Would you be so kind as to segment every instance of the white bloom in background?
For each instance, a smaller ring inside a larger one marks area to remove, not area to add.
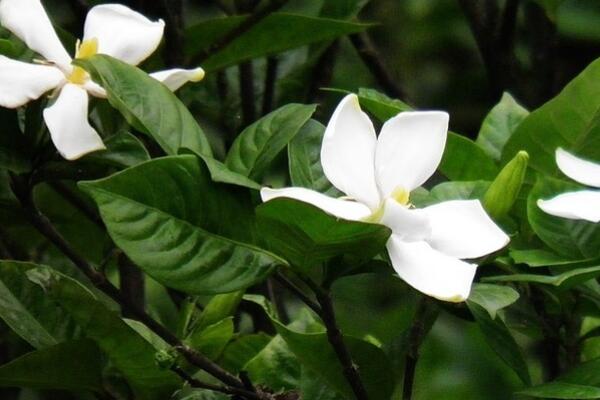
[[[314,205],[340,218],[382,223],[393,230],[387,248],[394,268],[400,277],[417,290],[441,300],[457,302],[467,300],[477,265],[460,260],[481,257],[505,246],[510,239],[490,218],[477,200],[460,200],[444,202],[421,209],[414,209],[409,202],[410,191],[422,185],[435,171],[441,160],[445,145],[449,118],[446,112],[403,112],[385,122],[378,139],[371,121],[361,109],[356,95],[351,94],[345,97],[337,107],[326,129],[321,150],[321,161],[325,174],[334,186],[346,194],[348,198],[336,199],[308,189],[296,187],[277,189],[262,188],[261,195],[264,202],[281,196],[294,198]]]
[[[88,122],[88,94],[98,97],[106,97],[106,91],[91,80],[89,74],[81,68],[71,65],[72,58],[61,43],[42,5],[40,0],[0,0],[0,24],[25,42],[28,47],[45,59],[32,64],[0,56],[0,107],[17,108],[53,89],[60,92],[54,104],[44,110],[44,118],[54,144],[63,157],[70,160],[76,159],[90,152],[105,148],[101,138]],[[91,8],[86,18],[83,39],[77,46],[75,58],[87,58],[97,54],[106,54],[133,65],[139,64],[154,52],[162,39],[164,24],[162,20],[155,22],[120,4],[105,4]],[[188,81],[200,81],[205,74],[201,68],[190,70],[174,69],[150,75],[163,82],[172,90],[176,90]]]
[[[585,220],[596,223],[600,222],[600,190],[583,190],[561,194],[549,200],[538,199],[537,203],[540,208],[547,213],[555,216],[572,219],[578,219]],[[582,184],[598,188],[600,188],[600,165],[577,157],[558,147],[555,155],[557,164],[559,168],[565,175]]]

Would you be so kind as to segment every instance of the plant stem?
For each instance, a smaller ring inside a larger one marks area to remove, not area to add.
[[[275,90],[279,63],[277,57],[268,57],[267,62],[263,96],[262,115],[268,114],[273,108],[274,103],[275,99]]]
[[[76,193],[69,187],[60,181],[52,181],[47,183],[61,196],[82,213],[91,221],[103,230],[105,229],[104,223],[94,208],[87,203]]]
[[[322,312],[320,306],[311,299],[299,288],[297,286],[281,273],[278,273],[273,275],[274,280],[276,281],[295,295],[310,308],[318,315],[320,316]]]
[[[343,373],[353,392],[357,400],[368,400],[368,395],[362,381],[357,367],[353,360],[349,351],[344,342],[343,336],[337,324],[335,314],[331,297],[329,292],[308,278],[302,279],[311,289],[315,294],[321,310],[320,316],[326,328],[328,340],[332,347],[343,369]]]
[[[349,37],[358,54],[369,69],[379,85],[382,87],[386,94],[394,98],[406,100],[406,93],[397,83],[388,70],[381,58],[378,52],[373,45],[367,33],[358,33],[350,35]]]
[[[428,297],[422,297],[417,307],[413,321],[413,323],[408,333],[408,348],[405,360],[404,376],[403,381],[403,400],[411,400],[412,398],[415,374],[419,355],[419,348],[427,332],[425,326],[428,309],[428,305],[430,301]]]
[[[191,376],[180,367],[179,366],[175,366],[170,369],[177,374],[183,379],[189,383],[191,387],[205,389],[229,395],[233,395],[242,396],[248,399],[255,400],[260,400],[260,396],[253,392],[243,389],[227,387],[216,385],[201,381]]]
[[[255,102],[254,79],[254,70],[252,61],[247,61],[239,64],[238,68],[239,70],[239,81],[242,110],[242,125],[246,127],[255,121]]]
[[[137,309],[144,310],[145,308],[145,301],[144,274],[124,253],[120,253],[118,258],[120,289],[123,296],[127,298],[127,302],[134,305]],[[123,316],[126,317],[132,317],[127,314],[127,310],[123,310]]]
[[[198,367],[229,386],[240,388],[244,388],[244,383],[239,379],[200,353],[190,348],[183,343],[172,333],[135,304],[131,303],[129,299],[101,273],[98,271],[73,249],[52,224],[48,218],[39,211],[34,203],[30,187],[18,177],[11,175],[11,186],[16,196],[29,217],[31,224],[77,266],[97,288],[105,293],[120,305],[122,309],[144,324],[151,330],[173,347],[192,364]]]

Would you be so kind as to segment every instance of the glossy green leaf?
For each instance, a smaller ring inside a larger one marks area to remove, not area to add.
[[[10,40],[4,39],[0,39],[0,54],[6,56],[10,58],[12,58],[16,56],[17,50],[14,45]]]
[[[562,382],[550,382],[518,391],[517,394],[538,398],[551,399],[574,399],[578,400],[587,399],[600,399],[600,387],[581,385]]]
[[[35,348],[40,349],[55,345],[61,341],[75,337],[77,330],[77,326],[67,314],[56,307],[53,301],[49,299],[40,287],[28,280],[26,272],[39,266],[32,263],[6,261],[0,261],[0,317],[11,329]]]
[[[323,125],[317,121],[311,119],[305,124],[294,138],[289,142],[288,149],[288,153],[289,169],[291,180],[293,186],[305,187],[332,196],[337,197],[340,193],[329,181],[325,175],[321,164],[320,157],[321,146],[325,129]]]
[[[215,295],[206,305],[197,321],[194,322],[193,329],[200,331],[207,327],[220,321],[229,316],[233,316],[244,294],[243,290],[229,293]]]
[[[438,168],[441,173],[451,180],[458,181],[493,180],[498,172],[498,168],[490,157],[473,141],[465,137],[449,132],[443,157]]]
[[[192,115],[179,99],[164,85],[137,68],[106,55],[97,55],[84,60],[77,60],[76,63],[89,71],[93,79],[106,89],[109,103],[122,113],[129,123],[142,132],[150,135],[161,147],[168,154],[177,154],[179,149],[185,147],[207,156],[212,156],[212,152],[208,141],[204,133]]]
[[[455,182],[444,182],[433,187],[430,192],[424,192],[414,191],[411,195],[410,201],[418,207],[423,207],[445,201],[454,200],[482,199],[489,187],[490,182],[486,181],[457,181]]]
[[[201,160],[191,154],[157,159],[130,168],[105,179],[80,183],[81,188],[92,196],[98,205],[101,215],[114,242],[143,270],[164,285],[190,293],[216,294],[242,289],[261,281],[270,273],[274,264],[284,262],[253,246],[255,239],[254,219],[249,190],[244,188],[213,182],[208,170]]]
[[[103,163],[120,168],[124,168],[136,165],[150,159],[150,155],[140,140],[130,133],[125,131],[122,131],[103,140],[107,149],[102,151],[93,152],[86,156],[83,160]]]
[[[248,300],[257,302],[263,307],[273,322],[277,331],[289,348],[301,362],[305,366],[322,377],[325,382],[341,394],[348,398],[354,398],[353,393],[342,372],[339,361],[327,338],[327,334],[322,331],[313,333],[313,328],[309,333],[297,331],[292,325],[285,326],[275,318],[270,306],[262,296],[245,296]],[[391,365],[385,353],[378,347],[368,342],[348,336],[344,336],[344,342],[360,372],[361,379],[370,398],[377,399],[389,399],[393,391],[394,385],[394,378]]]
[[[528,117],[524,119],[505,146],[502,157],[503,162],[510,160],[519,150],[526,150],[530,156],[530,166],[538,171],[550,174],[559,174],[555,161],[555,151],[557,147],[563,147],[568,150],[572,150],[584,157],[592,159],[600,159],[600,146],[598,140],[600,136],[600,85],[596,84],[600,79],[600,60],[596,60],[567,85],[558,95],[539,108],[531,112]]]
[[[237,373],[243,369],[245,365],[259,353],[266,346],[271,342],[271,337],[263,333],[243,335],[233,339],[226,347],[220,359],[220,364],[232,373]]]
[[[524,358],[521,350],[501,318],[492,319],[489,313],[484,308],[472,301],[467,301],[468,306],[489,345],[506,364],[516,372],[519,377],[524,383],[529,385],[531,381],[527,365]]]
[[[233,317],[229,317],[202,329],[199,329],[191,333],[185,341],[186,343],[207,357],[214,360],[222,353],[228,343],[232,338],[234,334],[234,330]]]
[[[321,375],[305,367],[304,366],[301,370],[300,391],[305,398],[315,400],[345,400],[345,397],[329,387]]]
[[[480,147],[494,160],[500,160],[503,148],[516,129],[529,113],[526,109],[521,106],[509,93],[505,92],[502,97],[499,103],[492,108],[485,118],[482,124],[475,143]]]
[[[79,283],[46,267],[40,267],[28,272],[29,278],[44,288],[47,294],[53,299],[77,321],[87,337],[95,341],[103,352],[107,354],[109,358],[116,368],[121,371],[131,386],[137,399],[161,400],[169,397],[177,387],[179,383],[178,377],[171,371],[160,369],[156,363],[154,357],[155,349],[151,344],[139,335],[121,319],[116,312],[107,308]]]
[[[559,194],[572,191],[581,190],[581,187],[575,184],[547,177],[540,176],[529,195],[527,203],[528,216],[529,222],[535,233],[551,248],[562,255],[577,260],[589,258],[595,258],[600,256],[600,229],[598,225],[590,222],[557,217],[547,214],[537,206],[537,199],[549,199]]]
[[[318,18],[301,15],[277,12],[269,15],[232,41],[226,46],[203,61],[202,67],[208,71],[213,71],[248,60],[279,53],[291,49],[314,43],[329,40],[364,30],[370,25],[327,18]],[[188,29],[187,35],[190,39],[185,52],[192,56],[210,47],[209,45],[216,42],[242,23],[246,17],[220,18],[202,22],[195,26]]]
[[[409,105],[401,101],[402,100],[393,99],[382,93],[373,89],[367,88],[360,88],[358,94],[360,105],[379,120],[383,122],[395,116],[402,111],[408,111],[413,109]]]
[[[591,279],[600,276],[600,266],[594,266],[596,267],[578,268],[553,276],[537,274],[521,274],[505,275],[483,278],[485,281],[496,282],[530,282],[551,285],[567,289]]]
[[[315,105],[288,104],[263,117],[243,130],[231,146],[225,162],[226,166],[233,171],[252,178],[259,176],[294,137],[315,111]]]
[[[39,389],[55,389],[81,391],[93,391],[100,392],[102,388],[102,355],[95,343],[88,339],[63,342],[40,350],[28,353],[10,362],[0,366],[0,387],[23,387]]]
[[[297,388],[300,382],[301,367],[299,362],[281,335],[276,335],[251,359],[247,363],[243,368],[249,375],[253,382],[267,385],[277,391],[291,390]]]
[[[256,210],[260,232],[266,248],[288,260],[293,267],[298,267],[302,272],[307,272],[324,262],[337,256],[350,255],[367,260],[382,251],[391,233],[389,229],[382,225],[353,221],[341,220],[311,205],[297,200],[286,198],[278,198],[262,204]]]
[[[497,311],[510,305],[519,299],[519,293],[511,287],[489,284],[479,283],[473,285],[471,292],[468,299],[470,301],[476,303],[485,309],[489,314],[492,319],[495,319]]]
[[[556,254],[548,250],[536,249],[529,250],[510,250],[509,254],[516,263],[521,263],[529,265],[531,267],[537,267],[554,266],[567,265],[582,262],[590,261],[593,259],[576,260],[576,261]]]

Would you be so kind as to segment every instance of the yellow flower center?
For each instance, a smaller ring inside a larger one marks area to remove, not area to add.
[[[397,201],[400,204],[405,206],[409,205],[410,192],[404,188],[400,186],[399,186],[395,188],[390,197]]]
[[[84,59],[89,58],[96,54],[98,50],[98,41],[96,38],[92,38],[77,44],[76,59]],[[67,79],[72,83],[81,85],[85,83],[88,77],[88,73],[82,68],[78,66],[74,66],[71,74]]]

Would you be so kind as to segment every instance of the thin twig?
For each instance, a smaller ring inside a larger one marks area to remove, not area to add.
[[[260,400],[260,397],[254,392],[243,389],[236,388],[226,387],[205,382],[199,380],[191,376],[179,366],[174,366],[170,369],[184,380],[188,382],[191,387],[196,388],[205,389],[229,395],[235,395],[242,396],[248,399],[253,400]]]
[[[332,347],[342,367],[343,373],[353,392],[357,400],[368,400],[368,395],[362,381],[357,367],[353,360],[349,351],[344,342],[343,336],[337,324],[333,304],[331,300],[330,293],[318,285],[310,279],[302,279],[311,289],[314,293],[320,306],[321,312],[320,316],[326,328],[328,340]]]
[[[130,303],[128,298],[124,297],[120,290],[83,258],[63,237],[52,224],[48,218],[39,211],[34,203],[29,186],[19,178],[11,175],[11,186],[15,194],[29,218],[32,225],[74,263],[88,278],[95,286],[109,296],[131,315],[144,324],[151,330],[173,347],[192,364],[207,372],[227,385],[240,388],[244,387],[243,382],[200,353],[183,344],[177,337],[143,310],[139,309],[135,304]]]
[[[279,61],[278,61],[277,57],[272,56],[267,58],[267,63],[265,76],[263,97],[262,110],[262,115],[265,115],[272,111],[275,99],[275,92]]]
[[[408,333],[408,348],[405,361],[403,384],[403,400],[411,400],[415,375],[419,354],[419,349],[426,333],[425,324],[425,318],[427,317],[428,305],[430,300],[424,296],[418,304],[412,324]]]
[[[200,64],[214,54],[215,54],[222,50],[241,35],[245,33],[261,21],[270,14],[280,9],[288,0],[272,0],[269,4],[263,7],[251,14],[241,23],[226,34],[207,49],[202,51],[196,56],[192,58],[192,64]]]
[[[368,34],[363,32],[350,35],[350,39],[358,54],[369,69],[379,85],[383,88],[384,92],[391,97],[406,100],[406,93],[400,86],[392,76],[385,65],[378,52],[372,43]]]
[[[254,70],[252,61],[247,61],[239,64],[238,68],[239,70],[239,81],[242,110],[242,125],[245,127],[251,124],[255,119],[255,102],[254,79]]]
[[[49,184],[55,191],[72,205],[83,214],[91,221],[103,230],[105,229],[104,223],[98,214],[95,208],[91,206],[87,203],[76,193],[69,187],[60,181],[50,181]]]
[[[321,315],[321,310],[320,306],[311,299],[299,288],[297,286],[281,273],[277,273],[273,275],[273,279],[291,292],[310,308],[318,315]]]
[[[145,308],[145,300],[144,275],[140,268],[135,265],[124,253],[120,253],[118,258],[119,272],[120,290],[123,296],[127,298],[127,302],[134,305],[137,309],[144,310]],[[127,314],[127,310],[123,310],[123,317],[132,317]]]

